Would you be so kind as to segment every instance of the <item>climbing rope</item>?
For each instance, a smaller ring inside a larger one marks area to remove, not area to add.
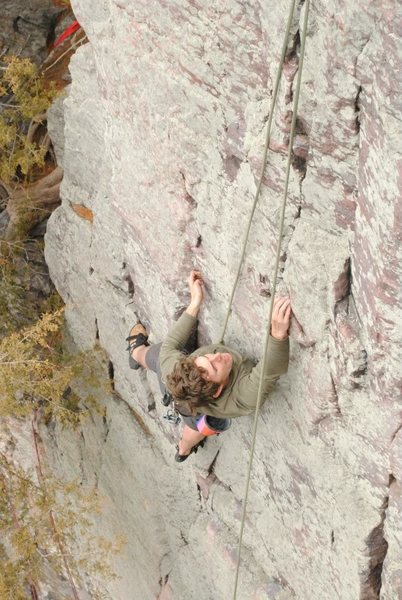
[[[300,90],[305,48],[310,0],[306,0],[304,7],[304,14],[299,63],[296,86],[294,95],[292,119],[290,133],[287,159],[285,183],[283,194],[275,263],[270,305],[269,309],[268,324],[265,340],[262,362],[263,366],[261,373],[259,384],[256,407],[254,417],[250,457],[247,477],[244,496],[238,550],[233,600],[237,600],[237,593],[241,555],[241,551],[247,507],[252,465],[255,451],[258,417],[262,396],[263,382],[267,364],[267,353],[269,342],[273,305],[276,289],[280,258],[281,244],[284,228],[284,221],[290,172],[292,153],[292,148],[296,125],[297,113]],[[294,2],[292,2],[291,14],[293,17]],[[287,44],[287,38],[283,45]],[[289,13],[289,20],[292,18]],[[287,37],[290,32],[287,30]],[[248,229],[251,227],[249,222]]]
[[[256,190],[243,241],[241,255],[235,280],[232,289],[229,301],[228,308],[223,327],[219,343],[223,343],[227,326],[232,310],[233,300],[240,276],[244,260],[251,226],[256,207],[259,199],[264,175],[266,168],[266,162],[271,133],[272,122],[282,74],[283,66],[285,59],[287,49],[290,30],[293,18],[295,4],[295,0],[291,0],[288,18],[282,46],[281,55],[276,76],[267,125],[266,135],[262,161],[261,170]]]

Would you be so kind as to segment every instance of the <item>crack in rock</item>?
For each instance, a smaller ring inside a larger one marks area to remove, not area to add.
[[[185,536],[183,532],[181,531],[180,533],[180,537],[183,541],[185,546],[188,546],[189,545],[189,541],[188,540]]]
[[[115,390],[114,375],[114,366],[112,361],[110,359],[108,362],[108,375],[110,382],[111,389],[114,391]]]
[[[359,135],[360,131],[360,124],[361,126],[360,117],[360,96],[363,89],[361,85],[360,85],[357,92],[354,103],[354,108],[356,115],[356,131]]]
[[[399,432],[402,428],[402,422],[397,428],[392,436],[391,441],[391,445],[392,443],[395,439]]]
[[[339,398],[333,376],[330,374],[331,383],[332,389],[332,394],[330,400],[331,403],[334,408],[335,412],[335,414],[330,416],[342,416],[342,412],[340,408],[339,402]]]
[[[115,390],[113,390],[112,397],[117,402],[122,402],[127,408],[139,426],[147,437],[154,437],[151,431],[140,414],[136,410]]]
[[[104,281],[116,290],[119,294],[123,294],[126,295],[126,293],[124,289],[119,285],[106,278],[105,279]],[[133,291],[134,289],[134,284],[133,286]]]
[[[384,526],[389,499],[389,493],[384,499],[381,509],[381,518],[380,522],[371,532],[366,539],[367,549],[365,554],[368,559],[368,566],[366,570],[361,576],[361,586],[359,600],[380,600],[380,593],[382,582],[382,576],[383,566],[386,556],[388,548],[388,543],[384,536]],[[391,474],[389,481],[389,488],[393,478]]]
[[[107,439],[110,429],[110,422],[107,421],[107,418],[105,413],[102,417],[103,424],[105,432],[104,433],[103,439],[103,443],[106,443]]]
[[[166,560],[171,563],[171,556],[172,554],[170,550],[162,556],[159,562],[159,569],[160,576],[158,582],[160,589],[158,594],[155,600],[162,600],[162,599],[166,600],[171,597],[170,592],[169,580],[171,572],[171,568],[164,573],[164,570],[166,570],[166,565],[163,569],[163,565]]]
[[[208,475],[214,474],[214,470],[217,459],[220,452],[220,449],[219,449],[216,454],[208,468]]]

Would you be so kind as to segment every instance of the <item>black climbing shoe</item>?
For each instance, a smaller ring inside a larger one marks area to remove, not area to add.
[[[185,461],[192,453],[197,453],[199,446],[201,449],[204,445],[206,440],[204,439],[203,439],[194,446],[192,448],[189,454],[185,455],[180,455],[178,446],[176,447],[177,451],[175,457],[175,461],[181,463]]]
[[[130,368],[137,370],[142,366],[132,358],[132,351],[136,348],[142,345],[149,346],[148,339],[148,335],[146,330],[144,326],[139,322],[137,322],[130,331],[129,335],[125,340],[129,342],[127,348],[129,352],[129,364]]]

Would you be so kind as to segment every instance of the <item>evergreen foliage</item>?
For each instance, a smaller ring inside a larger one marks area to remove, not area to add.
[[[65,401],[65,392],[74,376],[75,361],[66,359],[62,349],[61,329],[62,325],[62,309],[52,313],[44,314],[34,325],[12,333],[0,339],[0,415],[27,416],[35,409],[41,407],[46,418],[53,417],[64,422],[69,421],[75,423],[81,418],[79,411],[72,410]]]
[[[66,569],[74,591],[78,586],[83,572],[93,581],[115,577],[109,566],[111,556],[121,549],[122,542],[110,543],[106,539],[90,534],[94,524],[93,519],[99,512],[99,500],[92,490],[85,491],[76,481],[67,483],[59,481],[50,474],[42,473],[40,478],[31,473],[26,473],[20,468],[13,465],[4,453],[0,453],[0,526],[2,533],[0,548],[0,599],[27,599],[26,590],[32,585],[37,589],[48,576],[49,570],[66,576]],[[91,593],[92,598],[103,598],[104,594],[94,584]],[[77,544],[77,522],[82,536]]]
[[[0,337],[5,336],[35,322],[40,314],[56,310],[63,305],[60,296],[55,292],[46,295],[43,291],[36,290],[34,285],[38,278],[47,278],[43,256],[43,240],[26,240],[22,242],[7,242],[0,239]]]
[[[73,587],[80,587],[81,575],[85,573],[92,597],[98,599],[106,597],[94,582],[114,577],[109,560],[122,546],[121,539],[114,543],[92,533],[94,521],[101,512],[96,492],[92,488],[86,492],[77,481],[67,482],[55,477],[43,464],[36,442],[34,421],[56,420],[64,426],[77,426],[87,415],[90,408],[98,409],[90,395],[85,395],[85,410],[69,386],[76,377],[91,388],[96,382],[89,366],[83,368],[82,355],[68,356],[63,349],[63,308],[43,314],[35,323],[0,338],[0,416],[14,422],[31,423],[37,456],[37,472],[28,472],[12,462],[6,452],[0,450],[0,528],[2,535],[0,546],[0,599],[27,599],[27,590],[40,590],[40,584],[48,578],[49,568],[55,573],[67,575]]]
[[[82,355],[67,355],[63,339],[64,319],[59,296],[55,292],[46,298],[30,284],[38,275],[38,265],[32,256],[37,256],[41,241],[24,239],[32,226],[32,212],[42,210],[40,203],[32,201],[29,186],[55,166],[48,159],[49,143],[44,126],[47,109],[58,92],[55,84],[46,80],[36,65],[26,58],[4,57],[0,72],[0,177],[2,188],[9,194],[7,208],[11,220],[16,218],[22,232],[18,241],[9,237],[0,241],[0,422],[32,424],[33,436],[35,440],[35,422],[57,421],[64,426],[78,426],[92,408],[98,410],[90,395],[85,398],[85,409],[71,388],[75,378],[86,379],[92,385],[90,368],[83,368],[84,363]],[[113,544],[91,532],[101,507],[94,489],[85,491],[79,483],[62,481],[49,471],[36,443],[36,471],[24,470],[9,450],[10,440],[0,439],[0,600],[25,600],[29,597],[36,599],[42,583],[48,579],[49,571],[70,581],[71,598],[77,598],[76,587],[80,587],[82,573],[94,599],[106,597],[94,583],[114,576],[110,568],[110,559],[122,543]],[[0,211],[6,207],[7,202],[3,200]],[[16,197],[21,189],[23,199]]]
[[[0,113],[0,179],[6,182],[13,180],[18,173],[19,179],[26,180],[35,168],[43,168],[45,164],[46,147],[29,138],[29,125],[32,119],[40,119],[44,114],[57,94],[56,84],[47,81],[33,62],[26,58],[11,56],[4,59],[5,66],[0,72],[0,96],[2,109]]]

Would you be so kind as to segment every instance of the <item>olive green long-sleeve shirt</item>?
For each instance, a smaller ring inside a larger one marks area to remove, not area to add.
[[[228,383],[218,398],[214,402],[202,407],[202,413],[220,418],[241,416],[249,414],[255,410],[257,400],[259,383],[262,366],[261,361],[256,365],[249,359],[243,357],[236,351],[221,344],[213,344],[199,348],[189,356],[195,357],[216,352],[226,352],[231,354],[233,361]],[[171,328],[161,347],[160,354],[160,364],[163,382],[166,382],[166,378],[173,370],[175,363],[184,356],[181,350],[186,343],[192,331],[196,327],[197,319],[184,312],[176,323]],[[288,339],[281,341],[277,340],[271,336],[269,341],[266,372],[264,377],[262,402],[266,400],[266,395],[272,390],[280,375],[287,372],[289,357],[289,343]]]

